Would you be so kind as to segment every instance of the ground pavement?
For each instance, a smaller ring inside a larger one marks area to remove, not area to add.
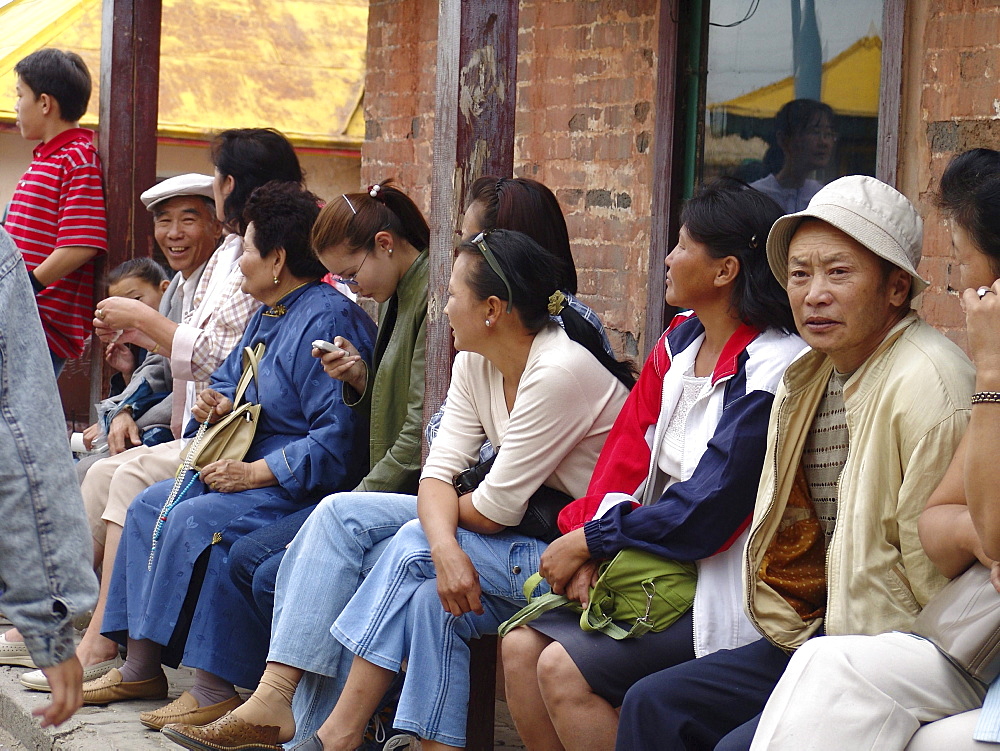
[[[46,704],[48,694],[28,690],[21,686],[18,677],[29,669],[0,666],[0,750],[23,751],[142,751],[157,749],[176,750],[180,748],[163,738],[160,733],[145,729],[138,721],[138,713],[164,706],[192,684],[193,672],[184,668],[177,670],[166,669],[171,689],[167,700],[125,702],[101,707],[84,707],[72,718],[57,729],[43,729],[31,715],[31,710]],[[505,701],[497,700],[495,749],[505,751],[524,748],[511,722]]]

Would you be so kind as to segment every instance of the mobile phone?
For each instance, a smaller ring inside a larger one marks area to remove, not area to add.
[[[349,353],[326,340],[318,339],[313,341],[311,345],[313,348],[332,353],[341,353],[346,356]]]
[[[347,355],[347,350],[342,349],[335,344],[332,344],[324,339],[315,339],[312,346],[316,349],[320,349],[326,352],[339,352],[344,355]]]

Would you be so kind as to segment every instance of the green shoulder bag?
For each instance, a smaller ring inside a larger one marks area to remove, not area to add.
[[[693,605],[697,574],[695,563],[670,560],[645,551],[629,548],[621,551],[612,559],[601,564],[598,579],[591,591],[589,605],[585,608],[563,596],[548,592],[533,598],[532,594],[543,580],[538,572],[527,579],[523,588],[528,604],[500,626],[498,632],[502,637],[515,627],[529,623],[542,614],[557,607],[566,606],[580,613],[580,626],[585,631],[599,631],[617,640],[642,636],[646,633],[663,631],[671,625]],[[618,624],[630,626],[627,630]]]

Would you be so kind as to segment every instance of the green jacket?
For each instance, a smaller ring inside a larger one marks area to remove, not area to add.
[[[359,396],[351,387],[344,387],[344,402],[367,415],[370,421],[370,470],[355,490],[415,494],[419,480],[424,388],[427,294],[429,268],[427,251],[420,254],[400,280],[395,295],[379,307],[378,333],[365,393]]]

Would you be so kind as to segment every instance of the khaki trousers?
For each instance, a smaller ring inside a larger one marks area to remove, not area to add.
[[[182,445],[180,439],[151,447],[139,446],[96,462],[89,469],[81,485],[81,489],[88,520],[94,540],[102,547],[105,542],[107,522],[123,526],[129,505],[140,492],[154,483],[173,477],[181,462],[180,456]]]
[[[833,636],[812,638],[796,651],[766,705],[750,751],[903,751],[923,725],[980,707],[987,688],[954,666],[930,642],[906,633],[894,632],[871,636]],[[958,738],[940,749],[962,749],[972,746],[971,727],[967,738]]]

